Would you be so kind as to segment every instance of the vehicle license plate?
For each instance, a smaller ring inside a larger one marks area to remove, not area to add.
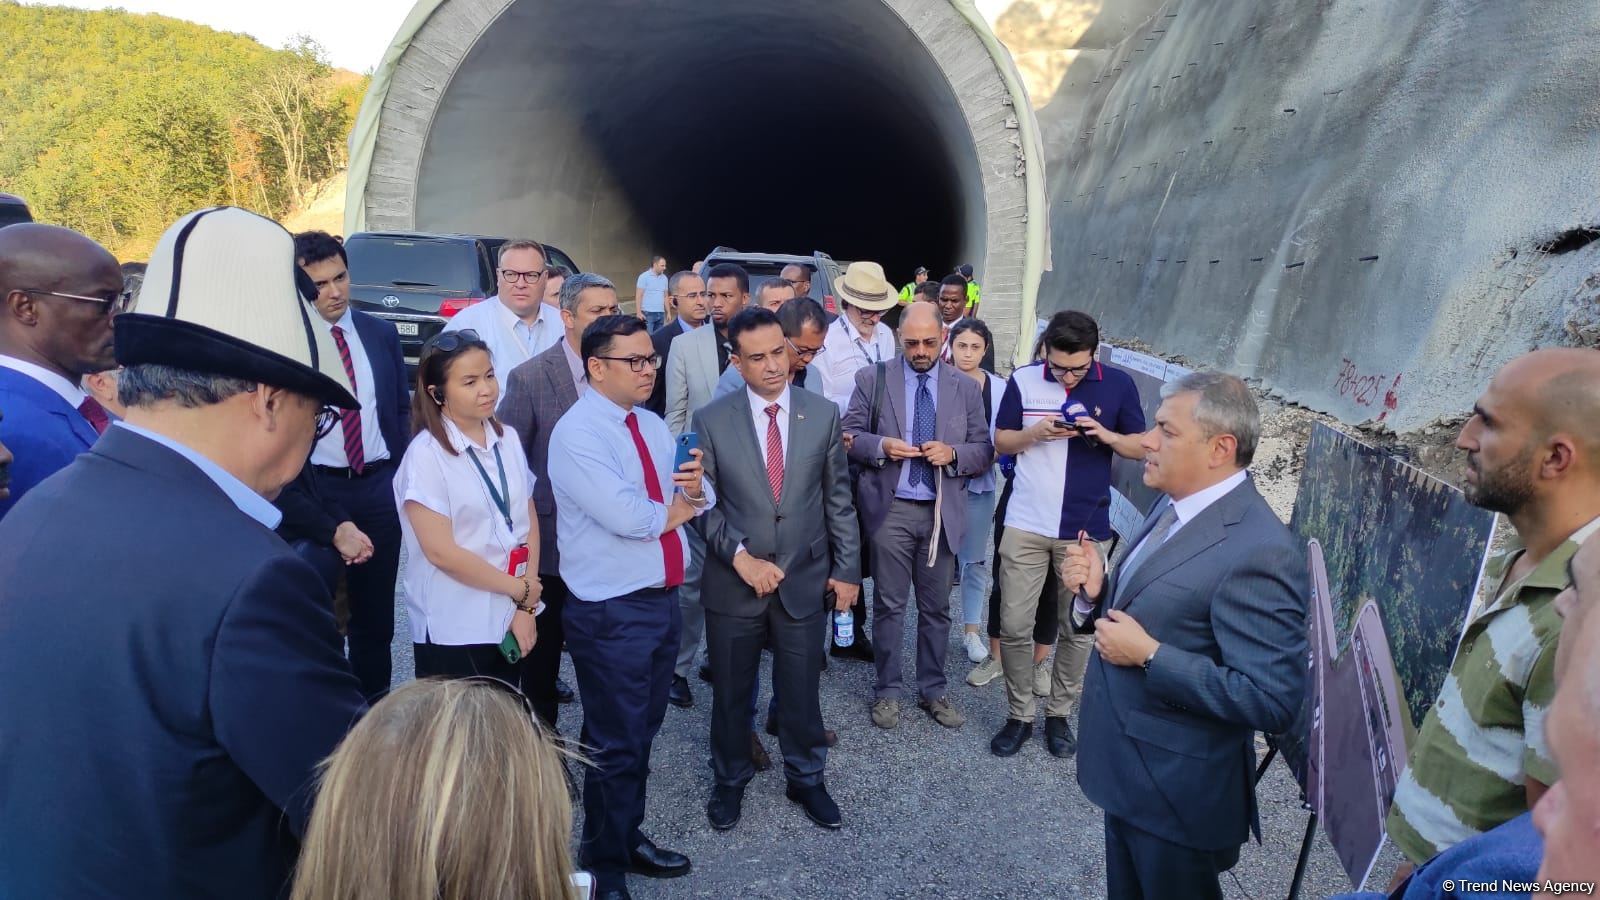
[[[419,327],[417,323],[409,322],[396,322],[394,323],[398,333],[403,336],[418,336],[419,332]]]

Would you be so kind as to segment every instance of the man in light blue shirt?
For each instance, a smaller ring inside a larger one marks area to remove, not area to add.
[[[665,274],[666,262],[664,257],[658,255],[653,257],[650,268],[640,274],[636,283],[636,308],[644,320],[650,333],[659,329],[663,323],[665,311],[665,299],[669,286],[668,278]]]
[[[497,266],[497,294],[462,310],[449,320],[442,331],[474,330],[488,346],[496,374],[503,381],[514,368],[559,342],[565,332],[559,309],[545,302],[545,285],[549,272],[543,246],[531,240],[513,240],[500,247]]]
[[[626,873],[673,878],[688,873],[691,862],[683,855],[658,848],[641,832],[651,745],[663,721],[678,648],[681,614],[677,595],[689,556],[683,526],[716,501],[710,484],[702,481],[699,452],[679,470],[674,470],[675,442],[663,419],[645,409],[659,362],[642,320],[622,315],[598,319],[583,333],[581,354],[590,389],[561,417],[550,437],[548,469],[557,508],[557,536],[561,576],[571,594],[564,610],[565,637],[584,700],[583,736],[593,765],[585,771],[581,863],[594,874],[602,898],[627,898]]]

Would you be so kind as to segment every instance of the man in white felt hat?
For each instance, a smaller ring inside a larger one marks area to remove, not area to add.
[[[0,884],[15,897],[180,896],[278,897],[291,873],[311,804],[314,771],[364,709],[361,691],[341,652],[327,590],[315,573],[273,531],[280,516],[269,501],[300,471],[316,437],[356,405],[328,329],[313,327],[315,288],[297,267],[291,236],[277,224],[242,209],[214,207],[182,217],[159,240],[137,303],[113,322],[125,417],[88,452],[31,491],[0,524]],[[85,536],[113,522],[134,536],[127,541],[93,542]]]

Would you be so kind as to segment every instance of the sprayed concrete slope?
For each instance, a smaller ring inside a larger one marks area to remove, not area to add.
[[[1016,4],[1095,11],[1041,115],[1050,167],[1054,270],[1043,277],[1038,314],[1076,306],[1100,317],[1109,338],[1136,339],[1162,352],[1260,379],[1264,388],[1351,422],[1377,421],[1401,431],[1463,410],[1501,362],[1538,344],[1594,339],[1600,290],[1600,208],[1600,5],[1591,0],[1514,3],[1449,2],[1377,3],[1343,0]]]

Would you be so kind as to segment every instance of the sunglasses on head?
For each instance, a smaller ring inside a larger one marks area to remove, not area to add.
[[[461,329],[453,331],[442,332],[431,338],[425,348],[425,353],[429,350],[446,353],[454,352],[465,346],[476,343],[483,343],[482,339],[474,329]]]
[[[461,681],[471,683],[484,684],[514,696],[522,706],[532,721],[538,722],[534,706],[530,698],[519,688],[502,679],[487,675],[464,676]]]

